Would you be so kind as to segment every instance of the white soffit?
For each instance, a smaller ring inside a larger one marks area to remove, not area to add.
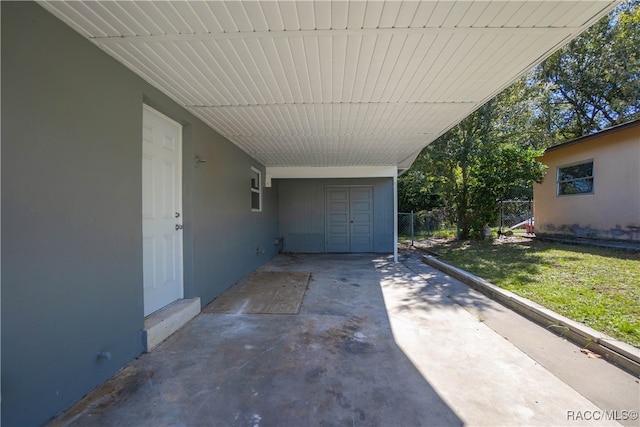
[[[45,1],[40,4],[120,62],[166,94],[267,167],[313,167],[392,166],[406,170],[419,151],[517,78],[610,11],[619,1],[600,0],[520,1],[246,1]]]

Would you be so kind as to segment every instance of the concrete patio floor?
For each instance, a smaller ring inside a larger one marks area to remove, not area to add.
[[[394,264],[392,257],[372,254],[328,255],[279,255],[259,269],[266,271],[310,271],[312,275],[299,315],[201,314],[151,352],[143,355],[56,420],[51,425],[99,426],[434,426],[479,425],[617,425],[613,418],[626,425],[639,425],[622,411],[637,411],[640,394],[638,379],[601,360],[587,358],[578,348],[420,262],[409,253],[402,253],[401,263]]]

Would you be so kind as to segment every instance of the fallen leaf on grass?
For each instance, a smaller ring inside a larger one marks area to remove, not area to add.
[[[602,356],[587,349],[584,349],[584,348],[580,350],[583,354],[586,354],[589,358],[600,359],[602,358]]]

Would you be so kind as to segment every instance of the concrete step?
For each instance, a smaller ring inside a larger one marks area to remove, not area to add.
[[[201,309],[200,298],[194,298],[192,299],[183,299],[175,301],[162,309],[146,317],[144,323],[143,338],[145,345],[145,352],[149,352],[155,347],[175,332],[200,313]]]

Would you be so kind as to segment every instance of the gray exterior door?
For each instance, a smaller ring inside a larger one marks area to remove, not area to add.
[[[326,235],[325,252],[373,252],[373,188],[369,186],[355,186],[351,187],[326,187]]]
[[[350,241],[351,245],[350,252],[373,252],[373,187],[350,187]]]

